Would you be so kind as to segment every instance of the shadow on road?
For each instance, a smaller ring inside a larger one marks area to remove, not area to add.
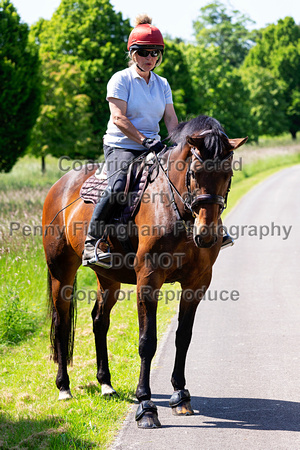
[[[300,432],[300,403],[288,401],[250,398],[219,398],[197,397],[192,396],[192,406],[196,415],[201,416],[201,421],[197,427],[202,428],[212,427],[219,428],[231,428],[261,430],[293,431]],[[153,400],[158,406],[169,408],[169,396],[159,395],[153,395]],[[195,427],[195,425],[189,424],[187,419],[187,427]]]

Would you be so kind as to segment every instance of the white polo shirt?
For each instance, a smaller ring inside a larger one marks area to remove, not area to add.
[[[134,64],[130,67],[114,74],[108,83],[107,88],[107,98],[115,98],[123,100],[127,102],[127,109],[126,116],[139,131],[147,137],[160,140],[159,131],[159,123],[163,116],[165,111],[166,104],[172,104],[172,94],[169,84],[165,78],[159,76],[153,72],[150,72],[150,79],[148,84],[137,72]],[[105,145],[136,150],[144,150],[143,146],[126,137],[112,121],[110,116],[106,133],[103,140]]]

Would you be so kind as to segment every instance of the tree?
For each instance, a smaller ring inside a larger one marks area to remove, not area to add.
[[[51,61],[55,63],[57,73],[61,72],[59,65],[63,67],[68,63],[69,69],[60,80],[62,89],[67,89],[70,84],[65,78],[72,72],[72,66],[78,77],[80,72],[80,82],[73,86],[72,98],[76,100],[77,117],[79,121],[78,96],[81,96],[81,107],[90,123],[90,130],[89,141],[86,140],[87,123],[81,122],[81,126],[78,130],[68,128],[73,134],[73,139],[68,133],[64,134],[57,132],[62,138],[68,140],[70,145],[60,146],[59,151],[66,153],[71,150],[71,140],[78,149],[71,152],[73,156],[75,151],[76,157],[96,159],[101,152],[103,135],[106,130],[109,114],[108,104],[106,100],[106,85],[113,73],[126,67],[126,47],[127,39],[131,29],[128,20],[123,20],[121,13],[116,13],[108,0],[63,0],[50,21],[39,23],[32,31],[34,38],[39,44],[41,57],[43,61],[43,72],[51,85]],[[45,98],[44,105],[58,105],[61,100],[49,97],[62,94],[56,90],[50,90]],[[61,126],[61,121],[58,115],[51,116],[53,132]],[[82,142],[81,135],[83,131],[85,144],[81,148],[77,146],[78,141]],[[53,146],[49,144],[49,152],[57,155],[58,148],[53,152]],[[88,103],[82,103],[83,99],[88,99]]]
[[[214,117],[219,120],[224,127],[228,135],[235,137],[248,135],[251,140],[257,140],[257,127],[256,120],[251,115],[251,105],[249,99],[249,92],[242,81],[241,77],[237,70],[231,66],[228,60],[222,59],[220,55],[221,49],[213,45],[209,47],[188,45],[187,50],[187,59],[192,79],[195,96],[196,114],[206,114]]]
[[[219,48],[221,57],[228,60],[232,67],[239,67],[253,44],[253,35],[247,28],[248,24],[253,23],[251,19],[237,10],[227,11],[226,7],[219,1],[215,1],[200,9],[201,14],[197,20],[193,22],[196,39],[199,45],[203,45],[206,47],[213,45]]]
[[[185,48],[184,44],[175,40],[165,39],[165,50],[162,63],[159,67],[155,69],[155,73],[166,78],[171,86],[174,105],[179,120],[186,120],[187,115],[191,115],[195,110],[193,87],[191,76],[187,61],[186,62]],[[167,133],[166,128],[162,122],[161,131],[161,137],[166,137]]]
[[[0,0],[0,83],[1,87],[0,94],[0,171],[9,172],[19,157],[23,155],[30,141],[30,133],[38,115],[40,103],[40,93],[39,60],[36,46],[28,41],[29,29],[25,23],[21,23],[16,10],[9,0]]]
[[[295,140],[296,134],[300,127],[300,73],[299,69],[300,65],[300,28],[290,16],[283,19],[279,20],[277,24],[273,24],[265,28],[262,32],[261,38],[250,51],[246,58],[242,69],[245,79],[248,79],[246,73],[251,70],[252,76],[249,86],[253,85],[253,75],[259,79],[263,71],[265,81],[268,76],[268,83],[260,83],[252,97],[253,105],[256,109],[264,134],[278,134],[279,131],[289,131]],[[269,105],[269,112],[265,119],[266,108],[262,108],[260,115],[258,110],[261,103],[261,99],[270,96],[270,82],[272,86],[272,94],[273,100]],[[271,122],[268,118],[272,118]]]
[[[282,134],[288,128],[288,119],[286,113],[287,106],[284,93],[285,87],[281,80],[277,79],[268,68],[257,66],[246,67],[242,67],[239,72],[246,87],[248,87],[249,95],[249,100],[251,107],[251,115],[257,119],[257,136],[266,134],[274,136]]]
[[[83,86],[84,82],[80,69],[77,65],[67,63],[61,64],[60,62],[47,59],[47,55],[44,55],[43,66],[43,104],[38,118],[32,132],[29,150],[33,155],[42,157],[42,171],[45,171],[45,158],[48,153],[58,157],[66,153],[71,159],[80,158],[89,158],[92,129],[90,121],[90,100],[88,96],[78,93]]]

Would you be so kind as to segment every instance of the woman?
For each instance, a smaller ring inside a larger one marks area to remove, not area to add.
[[[130,67],[114,74],[108,83],[107,90],[107,97],[111,114],[104,140],[104,152],[107,168],[109,185],[106,192],[95,208],[90,224],[83,254],[83,265],[97,264],[106,267],[110,267],[110,253],[97,249],[97,258],[95,254],[95,246],[101,234],[100,225],[102,230],[112,217],[117,205],[117,194],[124,191],[126,179],[126,170],[118,170],[124,168],[124,163],[128,163],[146,150],[157,152],[164,148],[159,135],[159,122],[163,118],[169,133],[179,124],[173,105],[171,89],[166,79],[157,75],[153,71],[161,62],[164,49],[164,43],[162,35],[158,28],[152,26],[152,21],[148,16],[144,15],[136,18],[136,25],[129,36],[127,48],[131,59]]]

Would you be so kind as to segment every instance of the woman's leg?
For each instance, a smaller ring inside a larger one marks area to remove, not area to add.
[[[95,246],[101,236],[104,234],[105,228],[109,223],[119,206],[118,199],[118,194],[123,193],[126,185],[127,170],[132,160],[140,155],[141,152],[104,146],[104,151],[106,163],[108,181],[109,185],[95,208],[90,222],[85,244],[82,263],[84,266],[94,264],[100,265],[107,268],[111,267],[111,255],[109,251],[103,252],[98,247],[96,255]]]

